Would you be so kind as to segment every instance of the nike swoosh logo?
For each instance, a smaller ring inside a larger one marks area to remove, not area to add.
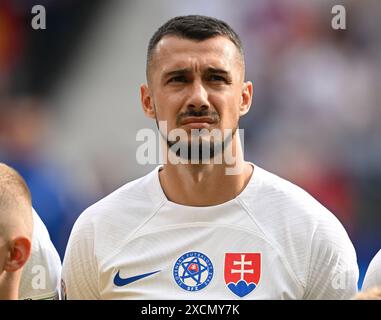
[[[120,273],[120,269],[115,276],[114,279],[114,284],[117,286],[124,286],[128,284],[132,283],[136,281],[152,275],[161,271],[161,270],[156,271],[148,273],[138,275],[131,277],[125,278],[121,278],[119,274]]]

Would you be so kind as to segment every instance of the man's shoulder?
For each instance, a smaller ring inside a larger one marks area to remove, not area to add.
[[[308,238],[317,231],[319,233],[329,237],[338,232],[342,235],[343,227],[336,216],[306,191],[295,184],[263,169],[257,167],[256,176],[253,176],[252,182],[250,187],[243,198],[247,208],[259,225],[260,225],[267,231],[271,231],[275,233],[286,230],[293,230],[289,235],[299,241],[304,238]]]
[[[55,247],[54,247],[52,242],[48,231],[47,228],[42,220],[34,208],[33,210],[33,225],[34,223],[33,230],[33,248],[35,247],[47,249],[48,248],[53,248],[55,252]]]
[[[379,250],[377,254],[374,256],[369,265],[365,276],[362,288],[364,290],[368,290],[372,288],[372,287],[381,286],[381,250]]]
[[[377,265],[380,270],[381,273],[381,249],[376,253],[376,254],[372,260],[373,263]]]
[[[276,192],[284,194],[288,196],[296,195],[306,197],[304,196],[311,197],[306,191],[292,181],[285,178],[275,173],[273,173],[261,168],[258,168],[260,172],[258,173],[261,175],[263,186]]]
[[[160,201],[160,193],[155,191],[157,181],[155,181],[157,172],[153,171],[147,175],[125,184],[104,198],[100,200],[85,210],[78,218],[73,227],[66,252],[78,252],[79,255],[95,255],[99,263],[103,263],[108,257],[119,250],[128,240],[130,235],[147,222],[151,216],[155,214],[162,204]]]
[[[310,261],[313,254],[325,253],[342,255],[349,265],[355,265],[355,254],[353,246],[344,228],[335,215],[322,205],[307,192],[295,184],[265,170],[256,168],[257,172],[244,199],[247,209],[253,218],[274,246],[277,247],[290,268],[303,285],[307,286]]]
[[[116,226],[121,224],[134,225],[140,222],[155,209],[162,199],[155,188],[155,174],[158,174],[156,169],[146,175],[123,185],[105,197],[101,199],[89,207],[80,215],[75,224],[77,228],[103,228],[112,225]]]
[[[31,255],[23,270],[20,285],[20,299],[52,299],[56,297],[58,282],[61,271],[61,260],[49,236],[48,230],[36,212],[33,209],[33,218],[34,224],[32,248]],[[44,286],[33,287],[33,279],[42,279],[45,284]]]
[[[329,211],[306,191],[294,183],[266,170],[256,166],[251,185],[246,194],[246,199],[250,200],[251,199],[255,206],[262,205],[270,209],[272,208],[288,214],[292,214],[292,212],[296,214],[300,213],[307,214],[316,214],[317,210],[320,213],[324,212],[325,214]]]

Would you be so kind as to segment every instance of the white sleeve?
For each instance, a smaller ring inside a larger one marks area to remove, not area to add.
[[[321,299],[325,300],[334,299],[351,299],[358,291],[357,283],[359,274],[356,253],[352,243],[340,222],[333,216],[329,219],[320,223],[315,232],[313,239],[313,243],[309,269],[309,274],[307,284],[305,299]]]
[[[37,300],[58,299],[60,290],[61,264],[60,258],[51,240],[47,229],[37,213],[33,209],[33,220],[34,226],[32,238],[32,250],[30,258],[24,267],[22,273],[19,290],[19,299]]]
[[[375,256],[370,263],[366,273],[362,287],[362,291],[367,290],[372,288],[375,287],[381,286],[381,249]]]
[[[63,299],[86,300],[99,299],[98,286],[98,274],[94,250],[94,233],[92,224],[88,222],[82,214],[76,222],[71,233],[66,250],[63,264],[62,277],[62,284],[63,288],[61,294]]]

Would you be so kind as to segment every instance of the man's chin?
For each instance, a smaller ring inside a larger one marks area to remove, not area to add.
[[[205,164],[209,163],[215,156],[223,152],[223,143],[221,142],[215,144],[211,144],[208,142],[204,142],[193,143],[188,141],[185,143],[178,142],[174,143],[168,143],[168,146],[171,152],[175,154],[179,158],[183,160],[189,161],[189,163],[198,164]]]

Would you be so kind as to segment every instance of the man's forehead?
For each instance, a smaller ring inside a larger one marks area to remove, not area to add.
[[[240,62],[240,53],[233,43],[227,37],[218,36],[201,41],[182,38],[170,35],[162,38],[158,43],[155,49],[153,60],[157,67],[161,66],[159,70],[177,68],[186,68],[195,61],[199,62],[208,67],[219,68],[226,67],[235,63]]]
[[[238,50],[234,44],[226,37],[221,36],[217,36],[203,40],[196,40],[185,38],[180,37],[172,35],[165,36],[158,42],[154,51],[155,55],[159,55],[162,53],[167,54],[176,53],[180,53],[184,51],[190,53],[195,52],[209,52],[207,51],[215,52],[220,54],[229,55],[238,54]]]

